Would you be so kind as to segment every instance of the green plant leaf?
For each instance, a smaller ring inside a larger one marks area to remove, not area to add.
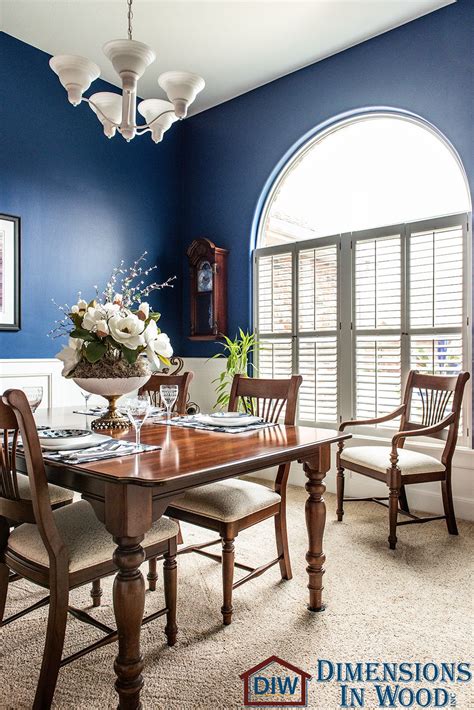
[[[105,353],[107,348],[104,342],[95,341],[88,344],[85,349],[85,356],[89,363],[95,363],[99,361]]]
[[[122,345],[121,350],[125,358],[129,364],[133,364],[136,362],[138,355],[140,351],[138,349],[134,350],[131,349],[126,347],[127,346]]]
[[[96,336],[88,330],[80,328],[76,328],[69,333],[70,337],[74,338],[78,338],[88,342],[99,342]]]

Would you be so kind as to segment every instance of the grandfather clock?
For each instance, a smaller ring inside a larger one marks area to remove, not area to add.
[[[191,330],[190,339],[197,340],[215,340],[227,332],[227,264],[228,250],[216,247],[214,243],[205,237],[193,241],[187,251],[190,266],[191,288]]]

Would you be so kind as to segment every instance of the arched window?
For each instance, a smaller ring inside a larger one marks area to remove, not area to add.
[[[364,419],[386,414],[397,407],[406,375],[411,368],[438,374],[451,374],[469,366],[468,289],[470,273],[467,244],[470,200],[460,161],[444,139],[425,124],[394,114],[372,114],[341,124],[312,140],[288,163],[276,181],[262,213],[255,256],[255,326],[263,345],[259,358],[259,376],[285,377],[296,371],[303,375],[299,412],[300,422],[333,425],[344,419]],[[463,442],[467,442],[470,416],[465,412],[463,419]]]

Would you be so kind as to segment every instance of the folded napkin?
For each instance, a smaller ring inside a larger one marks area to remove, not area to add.
[[[163,422],[172,426],[184,427],[216,432],[235,434],[239,434],[276,426],[276,424],[267,422],[261,420],[245,426],[226,426],[218,424],[208,424],[209,417],[204,418],[205,415],[192,415],[188,416],[175,417],[167,421]]]
[[[71,464],[78,464],[101,460],[159,450],[163,447],[152,445],[146,445],[142,444],[138,450],[134,442],[120,441],[110,438],[108,441],[99,445],[85,449],[54,451],[48,450],[43,452],[44,459],[47,460]]]

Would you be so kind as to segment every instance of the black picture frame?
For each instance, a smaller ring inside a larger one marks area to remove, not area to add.
[[[6,272],[5,253],[7,247],[13,258],[13,265],[8,267],[11,271],[8,275],[9,286],[8,293],[0,292],[0,308],[5,309],[5,301],[10,304],[8,310],[12,313],[10,318],[4,312],[0,311],[0,332],[5,331],[19,331],[21,326],[21,217],[0,213],[0,288],[5,289],[5,276]],[[13,245],[9,246],[2,242],[2,237],[5,238],[5,233],[3,227],[4,222],[12,223],[13,227]],[[1,318],[4,314],[5,319]]]

